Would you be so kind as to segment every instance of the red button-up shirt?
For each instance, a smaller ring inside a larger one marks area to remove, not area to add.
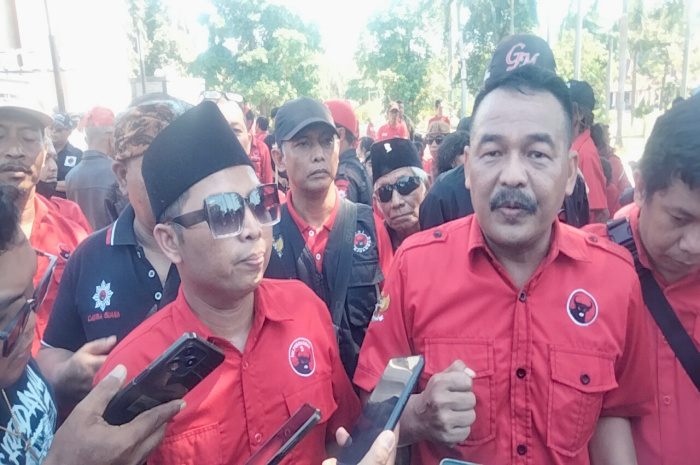
[[[649,352],[640,286],[628,253],[620,247],[556,221],[550,251],[525,285],[519,290],[487,246],[476,217],[472,215],[408,237],[397,252],[383,292],[386,304],[376,309],[362,348],[354,381],[361,389],[372,391],[390,357],[421,353],[427,362],[418,384],[421,392],[432,375],[442,372],[458,358],[475,371],[476,420],[466,441],[450,449],[424,441],[414,445],[413,464],[437,464],[444,456],[486,464],[589,464],[588,445],[600,416],[633,417],[649,412],[654,402],[648,367]]]
[[[264,279],[255,292],[255,311],[254,320],[243,353],[239,352],[229,341],[215,336],[191,310],[181,290],[176,300],[140,325],[114,349],[96,376],[95,385],[120,363],[126,366],[129,380],[135,377],[184,333],[193,332],[217,345],[225,354],[225,361],[183,398],[188,404],[168,425],[165,440],[148,459],[148,464],[187,465],[244,463],[300,407],[307,402],[321,410],[322,420],[282,462],[286,464],[320,464],[325,457],[325,443],[333,440],[336,429],[341,426],[351,428],[359,413],[360,405],[341,363],[330,317],[324,304],[301,282]],[[311,362],[306,370],[299,369],[297,355],[302,352],[310,356]]]
[[[606,181],[598,153],[594,143],[590,135],[590,130],[586,130],[576,139],[572,145],[571,149],[578,152],[578,165],[588,189],[589,210],[603,210],[608,208],[606,189]]]
[[[35,217],[30,236],[30,242],[33,248],[57,256],[57,263],[43,303],[37,310],[34,340],[32,346],[32,355],[36,356],[43,336],[58,289],[66,261],[78,244],[92,232],[77,204],[64,201],[61,211],[54,203],[39,195],[34,195]],[[33,281],[34,287],[38,286],[50,262],[46,257],[39,256],[37,269]],[[80,222],[85,222],[82,227]]]
[[[380,127],[377,136],[377,141],[380,141],[397,137],[402,138],[409,139],[409,134],[408,130],[406,126],[403,122],[397,121],[393,127],[388,123]]]
[[[274,174],[272,169],[270,152],[266,144],[255,136],[250,135],[251,147],[249,157],[254,166],[254,170],[261,183],[265,184],[274,183]]]

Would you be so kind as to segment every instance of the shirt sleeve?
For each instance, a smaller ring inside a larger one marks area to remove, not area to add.
[[[272,168],[271,157],[269,149],[265,143],[263,139],[259,139],[258,148],[260,153],[261,161],[261,177],[260,181],[264,184],[269,184],[274,182],[274,176]]]
[[[616,362],[615,371],[618,387],[604,395],[601,417],[637,417],[651,413],[655,402],[653,383],[653,375],[649,368],[652,364],[646,311],[644,304],[639,281],[634,278],[628,305],[627,320],[627,327],[624,350],[622,355]]]
[[[379,262],[381,270],[385,277],[388,275],[394,255],[393,249],[390,238],[382,220],[375,215],[373,215],[375,226],[379,256]]]
[[[409,336],[412,332],[412,310],[407,300],[406,290],[408,286],[406,282],[403,260],[402,249],[400,249],[391,267],[380,301],[368,329],[360,352],[358,365],[354,377],[354,382],[357,386],[365,391],[370,392],[374,389],[390,359],[401,356],[406,356],[413,353]]]
[[[75,255],[67,261],[58,289],[51,313],[43,336],[42,345],[50,347],[63,349],[75,352],[87,342],[87,338],[80,317],[77,306],[75,301],[79,267]]]
[[[579,162],[581,171],[585,182],[588,188],[588,199],[591,210],[602,210],[607,209],[607,198],[605,190],[606,182],[600,161],[597,153],[589,153],[587,157],[585,154],[580,154]]]

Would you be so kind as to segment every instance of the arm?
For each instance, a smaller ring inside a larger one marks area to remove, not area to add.
[[[615,417],[601,417],[598,421],[593,437],[589,444],[589,452],[592,465],[636,465],[637,463],[629,419],[625,418]]]

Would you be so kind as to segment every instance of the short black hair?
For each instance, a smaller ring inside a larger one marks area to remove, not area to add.
[[[277,113],[279,109],[279,107],[273,107],[271,111],[271,118],[273,119],[275,118]]]
[[[564,81],[554,73],[534,65],[524,65],[497,78],[486,82],[484,88],[476,97],[472,114],[472,118],[476,118],[477,111],[486,96],[498,89],[503,89],[515,91],[525,95],[530,95],[534,92],[546,92],[552,94],[560,104],[565,115],[565,123],[567,142],[567,147],[571,146],[573,135],[573,121],[574,111],[569,90]]]
[[[470,116],[462,118],[461,118],[457,126],[456,130],[459,131],[465,131],[470,132],[471,129],[472,117]]]
[[[676,105],[663,115],[658,118],[650,135],[638,167],[644,181],[646,198],[650,199],[654,193],[667,189],[675,180],[679,179],[691,189],[700,188],[700,131],[698,131],[698,121],[700,121],[700,93]]]
[[[269,122],[268,118],[262,115],[260,115],[259,117],[258,115],[256,122],[258,127],[263,131],[267,131],[269,127]]]
[[[250,109],[246,112],[245,116],[247,121],[252,121],[255,119],[255,115],[252,109]]]
[[[606,143],[604,135],[604,129],[602,124],[596,123],[591,128],[590,135],[597,149],[599,155],[602,156],[605,154],[603,152],[607,150]]]
[[[435,102],[435,107],[437,110],[437,107],[441,104],[442,100],[438,99]]]
[[[609,160],[601,157],[600,161],[604,175],[606,179],[606,188],[610,183],[611,185],[613,175],[612,174],[612,166]]]
[[[375,141],[370,137],[361,137],[359,141],[359,145],[364,152],[369,152],[372,145],[373,145]]]
[[[16,203],[22,193],[16,187],[9,185],[0,185],[0,253],[9,249],[16,243],[19,232],[19,224],[20,212]]]
[[[423,152],[425,148],[425,146],[423,142],[421,141],[415,141],[413,142],[417,150],[418,154],[422,157]]]
[[[684,97],[678,96],[672,101],[672,107],[678,104],[679,103],[683,102],[686,99],[682,98]]]
[[[346,142],[350,145],[352,145],[355,143],[356,139],[355,135],[351,129],[345,128],[345,138]]]
[[[447,135],[438,149],[436,168],[439,174],[443,173],[452,169],[455,158],[464,153],[464,148],[469,145],[470,139],[470,134],[466,131],[457,131]]]
[[[405,103],[401,100],[396,100],[397,105],[401,105]]]

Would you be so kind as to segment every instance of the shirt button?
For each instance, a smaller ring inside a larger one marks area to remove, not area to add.
[[[154,270],[150,270],[148,273],[149,278],[151,278],[155,277],[155,273],[156,274]]]
[[[142,258],[141,252],[139,251],[137,251],[137,254],[138,258]]]
[[[439,230],[435,230],[433,234],[435,238],[440,238],[442,236],[442,232]]]
[[[525,444],[521,444],[517,446],[517,453],[522,456],[523,454],[524,456],[527,452],[527,446],[523,445]]]
[[[519,295],[519,299],[521,302],[525,302],[527,298],[527,294],[523,291],[521,291]]]
[[[320,254],[316,254],[315,258],[317,259],[315,260],[321,260],[321,256]]]
[[[309,236],[312,236],[310,237],[314,236],[315,232],[313,230],[309,230]]]
[[[525,378],[526,374],[527,373],[525,369],[521,367],[516,370],[516,376],[521,379]]]
[[[672,400],[670,396],[664,396],[663,401],[665,405],[670,405]]]
[[[589,375],[585,373],[581,375],[580,380],[583,385],[587,385],[589,384],[591,380]]]
[[[246,369],[250,366],[249,365],[247,361],[245,362],[244,362],[242,366],[243,370],[248,370]]]
[[[592,235],[593,236],[589,236],[589,240],[594,243],[597,243],[598,239],[597,237]]]
[[[160,292],[156,292],[154,296],[155,299],[159,301],[160,301],[162,297],[162,293]]]
[[[254,437],[255,442],[257,443],[261,443],[263,438],[261,433],[256,433]]]

